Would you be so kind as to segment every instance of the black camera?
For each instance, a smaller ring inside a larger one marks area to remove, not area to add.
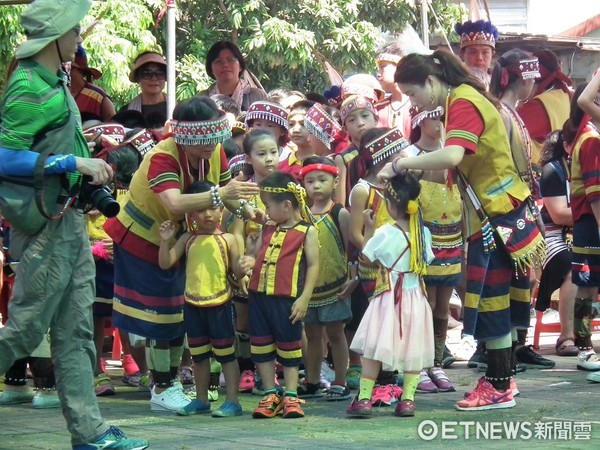
[[[92,177],[88,176],[84,176],[82,182],[79,194],[79,206],[85,210],[88,210],[94,208],[107,217],[114,217],[120,212],[120,205],[114,198],[110,187],[103,185],[96,185],[90,184]]]

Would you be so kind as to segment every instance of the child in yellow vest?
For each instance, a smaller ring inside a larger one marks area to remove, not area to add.
[[[348,245],[349,213],[342,205],[331,200],[338,181],[339,170],[330,159],[323,157],[310,157],[305,159],[301,174],[306,191],[313,204],[311,210],[318,233],[320,264],[319,276],[304,320],[306,340],[303,353],[306,372],[306,382],[297,387],[300,398],[315,398],[323,396],[319,376],[323,354],[323,337],[327,338],[329,342],[335,370],[335,377],[325,397],[330,401],[350,399],[350,392],[345,381],[345,377],[349,359],[348,352],[348,344],[344,332],[345,324],[349,322],[352,316],[349,295],[356,286],[359,280],[348,280],[346,249]]]
[[[219,408],[212,413],[212,417],[228,417],[242,414],[242,408],[238,401],[239,368],[235,355],[235,332],[232,319],[231,302],[232,291],[227,279],[227,273],[233,270],[238,278],[243,276],[239,266],[239,250],[237,241],[232,234],[221,232],[218,228],[221,220],[222,208],[212,207],[188,214],[188,230],[172,245],[177,228],[170,220],[162,223],[159,230],[161,242],[159,250],[159,265],[165,271],[178,263],[182,256],[186,255],[186,274],[184,320],[190,350],[194,363],[194,373],[196,388],[196,399],[175,412],[179,415],[190,415],[210,412],[210,404],[208,400],[208,392],[210,381],[210,358],[213,354],[217,361],[221,364],[227,387],[227,399]],[[195,194],[209,191],[214,184],[207,181],[196,181],[190,187],[190,192]]]

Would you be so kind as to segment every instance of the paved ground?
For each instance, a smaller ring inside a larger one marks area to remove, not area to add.
[[[585,448],[600,448],[600,384],[587,383],[584,372],[575,370],[576,358],[554,357],[553,343],[557,336],[546,335],[542,342],[542,352],[558,363],[553,370],[529,370],[519,376],[518,385],[522,393],[515,408],[475,413],[454,411],[453,405],[475,382],[481,374],[466,367],[466,362],[456,362],[447,372],[457,387],[457,393],[416,394],[417,415],[413,418],[397,418],[392,415],[393,408],[380,408],[371,419],[351,419],[344,414],[348,402],[306,401],[306,418],[289,420],[278,418],[267,420],[252,420],[250,413],[259,398],[246,393],[240,397],[245,412],[243,416],[229,419],[216,419],[206,416],[178,417],[168,414],[150,413],[148,394],[120,384],[117,377],[118,369],[113,369],[118,388],[118,395],[99,399],[104,418],[111,424],[119,426],[129,435],[149,438],[152,449],[173,449],[290,448],[299,449],[410,448],[459,446],[515,449],[544,448],[576,449]],[[0,449],[68,449],[69,443],[64,421],[59,410],[34,410],[30,405],[0,406]],[[432,426],[438,430],[431,442],[419,437],[419,426],[425,434]],[[518,440],[508,439],[506,427],[516,427]],[[446,439],[441,439],[444,426]]]

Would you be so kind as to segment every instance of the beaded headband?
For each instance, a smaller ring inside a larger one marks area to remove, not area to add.
[[[250,166],[251,166],[247,161],[245,155],[236,155],[229,160],[229,168],[232,175],[235,175],[241,171],[245,174],[251,173]]]
[[[380,53],[376,58],[376,63],[383,62],[390,62],[394,64],[398,64],[400,62],[401,58],[400,56],[389,53]]]
[[[318,163],[314,164],[310,164],[302,168],[300,174],[301,179],[310,172],[315,171],[323,171],[331,174],[335,176],[339,176],[339,169],[336,167],[327,164]]]
[[[114,147],[122,142],[126,131],[124,126],[120,124],[116,123],[105,123],[92,126],[87,128],[83,130],[85,134],[89,134],[94,135],[100,131],[100,138],[102,142],[104,147],[109,146]]]
[[[146,129],[142,129],[137,133],[126,140],[123,144],[131,144],[139,153],[142,157],[146,155],[149,151],[153,149],[157,143],[153,135],[150,131]]]
[[[355,95],[347,98],[342,104],[340,111],[342,122],[344,125],[348,116],[353,112],[360,109],[367,109],[375,116],[376,120],[378,116],[372,101],[367,97]]]
[[[523,80],[541,78],[540,67],[538,58],[530,58],[532,59],[520,60],[519,62],[507,67],[508,72],[520,76]]]
[[[495,48],[496,39],[498,39],[498,30],[490,21],[479,20],[474,22],[468,21],[462,24],[458,24],[454,27],[456,32],[460,37],[460,49],[474,45],[487,45]]]
[[[335,119],[332,118],[325,110],[322,105],[315,103],[307,112],[304,119],[304,125],[308,132],[316,137],[320,141],[329,148],[334,139],[335,134],[340,132],[342,129]]]
[[[246,133],[250,130],[249,129],[245,123],[240,121],[235,121],[232,126],[232,133],[235,132],[241,132]]]
[[[289,182],[285,188],[277,187],[261,187],[261,192],[278,194],[279,193],[290,193],[294,195],[299,204],[302,218],[314,224],[314,221],[310,209],[306,204],[306,198],[307,196],[306,191],[303,187],[298,184],[294,182]]]
[[[404,149],[410,145],[398,128],[393,128],[388,132],[367,143],[365,147],[371,155],[374,165],[375,165],[387,158],[391,155]]]
[[[256,119],[261,119],[276,123],[287,130],[289,130],[288,117],[288,111],[278,104],[266,101],[258,101],[251,104],[245,116],[245,123],[248,127],[252,127],[252,122]]]
[[[171,123],[173,127],[173,135],[176,143],[183,145],[215,145],[231,138],[232,135],[229,121],[224,113],[220,118],[202,121],[184,121],[172,119]]]
[[[441,117],[444,113],[444,107],[438,106],[433,110],[429,111],[425,110],[415,113],[411,119],[412,127],[414,129],[425,119],[437,119]]]

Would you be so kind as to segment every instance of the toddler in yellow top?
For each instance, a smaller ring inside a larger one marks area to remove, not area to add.
[[[238,401],[239,368],[235,354],[235,333],[232,318],[231,304],[232,290],[227,281],[227,275],[232,269],[236,276],[243,276],[239,264],[239,249],[237,241],[232,234],[221,232],[218,227],[221,221],[223,207],[211,206],[212,207],[187,214],[188,230],[172,245],[178,227],[170,221],[163,222],[159,229],[161,241],[159,251],[159,264],[162,269],[172,268],[186,254],[186,274],[184,320],[188,341],[194,364],[194,373],[196,388],[196,398],[175,412],[179,415],[190,415],[210,412],[208,393],[210,378],[210,357],[214,356],[221,364],[227,387],[227,399],[217,410],[212,412],[212,417],[228,417],[242,414],[242,408]],[[190,186],[190,193],[208,192],[214,184],[207,181],[197,181]]]

